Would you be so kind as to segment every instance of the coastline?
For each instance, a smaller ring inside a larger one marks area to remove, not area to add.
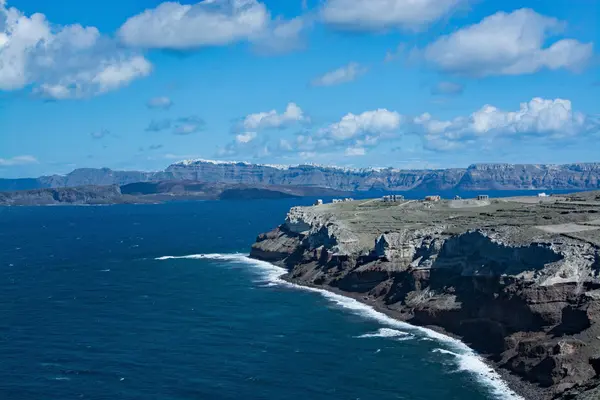
[[[320,294],[343,308],[355,313],[362,317],[375,320],[382,324],[396,328],[418,332],[429,339],[456,349],[468,350],[465,354],[450,353],[457,357],[457,364],[460,364],[460,357],[468,357],[469,367],[458,369],[472,374],[479,384],[488,388],[490,392],[495,394],[495,398],[505,400],[537,400],[542,398],[539,394],[543,391],[536,386],[524,381],[517,376],[498,368],[482,355],[478,353],[462,341],[460,337],[449,333],[437,326],[420,326],[408,323],[399,318],[398,313],[382,305],[376,301],[370,300],[360,295],[346,292],[332,287],[312,285],[290,277],[289,270],[282,265],[252,257],[248,254],[241,253],[225,254],[218,253],[214,254],[196,254],[181,256],[165,256],[154,258],[158,261],[165,261],[175,259],[183,259],[194,260],[203,259],[243,264],[262,271],[263,280],[269,286],[281,286],[297,290],[302,290]]]
[[[464,344],[490,368],[499,375],[508,388],[523,400],[535,400],[543,398],[540,394],[545,390],[536,385],[525,381],[518,376],[498,367],[483,355],[478,353],[473,349],[458,336],[448,332],[441,327],[433,325],[425,326],[414,325],[406,322],[399,318],[399,313],[386,307],[376,300],[354,293],[345,292],[336,288],[329,286],[324,286],[310,285],[305,282],[291,278],[289,272],[286,268],[276,264],[269,263],[278,268],[286,269],[286,273],[278,278],[281,280],[298,287],[306,289],[314,289],[320,291],[326,291],[333,294],[355,300],[371,308],[375,311],[395,320],[400,323],[408,325],[417,329],[421,328],[430,330],[446,337]],[[265,261],[248,257],[250,260],[264,262]]]
[[[466,348],[487,367],[497,374],[500,381],[495,381],[495,377],[483,383],[481,377],[476,377],[482,385],[490,386],[490,390],[495,391],[498,398],[517,400],[534,400],[543,399],[540,395],[544,390],[537,386],[522,379],[506,370],[500,369],[484,356],[473,349],[458,336],[450,333],[438,326],[421,326],[408,323],[401,318],[399,313],[384,306],[378,301],[356,293],[346,292],[330,286],[321,286],[310,284],[299,279],[293,279],[290,275],[290,270],[284,266],[247,255],[238,254],[237,257],[242,256],[252,264],[258,263],[268,265],[271,270],[276,269],[266,276],[269,283],[275,285],[280,284],[300,290],[308,290],[323,295],[327,293],[355,301],[392,320],[409,328],[423,332],[428,336],[434,336],[434,340],[444,343],[460,344],[460,346]],[[468,371],[473,374],[478,375],[473,369]],[[202,258],[212,258],[209,254]],[[220,258],[226,260],[223,254]],[[508,389],[509,393],[503,393]]]

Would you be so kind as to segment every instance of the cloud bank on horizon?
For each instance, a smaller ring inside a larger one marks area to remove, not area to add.
[[[216,0],[169,2],[152,1],[148,8],[136,10],[112,0],[88,13],[73,0],[61,7],[41,1],[0,0],[0,176],[25,176],[39,172],[63,172],[67,165],[153,169],[178,157],[231,158],[273,163],[323,162],[351,166],[453,166],[485,161],[558,162],[593,161],[600,141],[597,76],[598,66],[595,48],[599,33],[585,26],[596,26],[600,15],[582,5],[573,5],[566,0],[524,1],[514,8],[467,0],[341,0],[278,2],[271,0]]]

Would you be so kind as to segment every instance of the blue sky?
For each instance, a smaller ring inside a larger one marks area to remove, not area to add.
[[[438,168],[466,166],[476,162],[564,163],[600,161],[600,68],[598,55],[600,3],[590,0],[499,1],[481,0],[213,0],[166,3],[157,0],[95,1],[65,0],[0,0],[0,177],[23,177],[66,172],[79,167],[156,170],[182,159],[197,158],[283,164],[311,163],[360,167]]]

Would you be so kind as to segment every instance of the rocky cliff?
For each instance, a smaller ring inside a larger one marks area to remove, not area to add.
[[[259,185],[285,185],[321,187],[347,191],[397,191],[420,190],[506,190],[529,189],[600,189],[600,163],[559,165],[480,164],[461,169],[423,170],[375,169],[349,169],[311,165],[283,166],[262,165],[239,162],[218,162],[199,160],[182,162],[171,165],[165,171],[151,172],[127,171],[113,171],[109,169],[78,169],[66,175],[56,175],[26,180],[0,180],[0,190],[22,190],[44,188],[69,187],[88,185],[123,185],[140,182],[175,181],[195,181],[213,183]]]
[[[39,189],[27,191],[0,192],[0,205],[44,205],[67,204],[112,204],[125,201],[118,185],[111,185],[109,186],[87,186],[72,188],[59,188]]]
[[[281,265],[289,269],[288,279],[300,284],[322,287],[344,292],[411,324],[438,327],[462,339],[489,359],[496,366],[520,377],[530,384],[525,397],[529,399],[595,399],[600,389],[600,275],[600,194],[596,192],[583,195],[545,198],[520,198],[486,201],[467,200],[432,202],[411,201],[399,203],[385,203],[378,200],[364,201],[292,209],[283,224],[271,232],[259,236],[251,251],[252,257]]]
[[[51,188],[6,192],[0,192],[0,205],[18,205],[101,204],[160,203],[172,201],[197,200],[228,200],[271,199],[324,196],[348,196],[349,193],[325,188],[296,186],[254,185],[214,183],[203,183],[191,181],[161,181],[159,182],[139,182],[121,186],[115,185],[98,186],[93,185],[63,188]]]

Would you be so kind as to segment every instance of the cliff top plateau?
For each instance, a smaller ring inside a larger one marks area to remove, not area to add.
[[[288,280],[304,285],[321,287],[346,294],[372,305],[396,318],[415,325],[436,327],[461,338],[501,370],[520,378],[516,389],[527,399],[597,399],[600,391],[600,226],[600,191],[554,196],[443,200],[433,196],[428,201],[374,199],[292,208],[282,226],[259,236],[250,256],[289,268]]]

